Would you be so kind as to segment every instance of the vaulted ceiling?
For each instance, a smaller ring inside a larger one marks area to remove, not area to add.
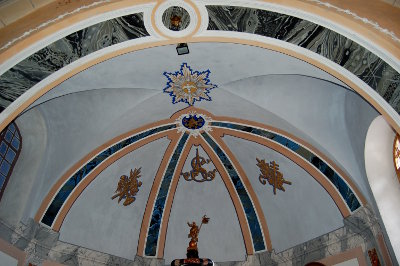
[[[188,240],[188,222],[197,221],[205,214],[212,220],[202,228],[199,244],[200,255],[218,261],[245,261],[247,255],[267,251],[281,252],[343,227],[345,219],[364,206],[370,206],[379,215],[379,209],[367,176],[365,164],[365,140],[372,121],[381,115],[396,129],[398,120],[400,79],[396,57],[389,61],[382,55],[330,29],[290,14],[277,13],[278,8],[234,7],[197,5],[176,1],[169,5],[182,5],[189,13],[187,30],[174,32],[162,27],[162,13],[169,7],[164,3],[129,8],[89,23],[88,27],[78,26],[50,36],[53,41],[46,47],[33,47],[30,55],[5,62],[0,81],[2,88],[1,105],[4,109],[1,118],[4,123],[14,118],[23,138],[23,148],[1,201],[0,218],[13,225],[31,219],[59,233],[59,240],[97,251],[132,260],[139,256],[163,258],[167,264],[174,259],[185,257]],[[136,169],[140,169],[139,185],[131,203],[112,197],[118,193],[119,181]],[[177,55],[176,42],[188,41],[189,54]]]

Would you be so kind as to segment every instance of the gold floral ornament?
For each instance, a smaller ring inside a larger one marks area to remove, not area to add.
[[[265,185],[267,179],[268,183],[274,187],[273,190],[274,194],[276,194],[276,189],[280,190],[285,191],[285,188],[282,186],[285,184],[291,185],[292,183],[288,181],[283,178],[283,174],[279,171],[279,165],[274,161],[269,162],[271,163],[266,163],[264,159],[262,160],[256,158],[258,163],[257,164],[257,165],[260,169],[261,173],[259,176],[259,180],[261,184]]]
[[[199,155],[198,148],[196,148],[196,155],[191,161],[192,170],[188,172],[181,173],[181,174],[187,182],[188,181],[193,181],[191,180],[198,182],[211,181],[215,178],[216,170],[208,171],[204,168],[203,169],[203,165],[210,163],[212,161],[210,159],[206,159],[200,156]],[[200,174],[201,175],[202,179],[197,179],[197,178]]]
[[[130,176],[122,175],[118,183],[118,186],[115,192],[116,194],[111,198],[112,200],[116,198],[117,197],[119,197],[118,202],[119,204],[121,200],[125,199],[124,204],[122,205],[127,206],[134,202],[136,198],[135,197],[139,190],[139,188],[142,184],[142,182],[137,180],[142,176],[140,174],[141,168],[137,169],[136,167],[135,169],[130,171]]]
[[[202,221],[199,228],[199,226],[197,226],[196,222],[193,221],[192,223],[187,222],[188,226],[190,227],[190,231],[188,235],[188,238],[191,238],[189,245],[187,249],[189,252],[189,250],[193,250],[198,251],[197,245],[198,241],[198,236],[200,231],[203,224],[208,224],[210,218],[208,218],[205,214],[202,218]]]

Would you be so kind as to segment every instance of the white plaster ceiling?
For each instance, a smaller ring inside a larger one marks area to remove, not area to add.
[[[106,169],[92,182],[78,199],[66,217],[60,232],[60,240],[95,250],[133,260],[136,254],[136,252],[143,215],[156,172],[161,161],[163,153],[167,148],[169,141],[165,138],[153,142],[134,151],[128,154]],[[136,198],[135,202],[127,207],[123,205],[123,199],[118,205],[118,198],[111,200],[121,175],[129,175],[130,170],[141,167],[141,176],[138,180],[142,182],[140,189],[140,193]]]
[[[165,261],[169,262],[177,258],[185,258],[186,254],[186,249],[189,243],[187,222],[194,222],[198,223],[203,215],[210,217],[210,222],[202,227],[201,232],[201,241],[198,245],[200,255],[209,258],[213,258],[214,261],[244,261],[246,253],[241,230],[238,221],[236,212],[229,194],[219,173],[217,172],[215,179],[210,182],[199,183],[192,181],[186,181],[182,177],[179,181],[171,211],[165,248]],[[190,152],[183,168],[183,173],[192,170],[190,165],[192,159],[196,154],[196,147],[193,146]],[[209,158],[202,148],[199,146],[199,155],[205,158]],[[203,165],[209,171],[215,169],[214,164]]]
[[[280,252],[293,246],[307,241],[337,229],[343,226],[343,219],[335,203],[322,186],[311,176],[303,169],[282,155],[273,150],[256,143],[230,136],[225,136],[223,139],[242,165],[261,203],[264,215],[266,218],[271,237],[272,245],[276,252]],[[263,186],[259,181],[260,171],[256,164],[257,162],[256,158],[269,162],[274,161],[279,164],[279,168],[285,179],[291,182],[291,185],[284,185],[286,191],[276,190],[276,194],[273,193],[273,188],[267,184]]]
[[[186,62],[194,70],[203,71],[210,68],[210,80],[219,87],[210,91],[211,101],[196,102],[195,107],[202,108],[216,115],[240,118],[267,124],[288,132],[308,142],[329,157],[350,176],[368,200],[372,200],[364,169],[364,142],[369,124],[378,114],[370,105],[332,76],[311,65],[283,54],[255,47],[233,44],[200,43],[189,45],[191,54],[177,57],[174,45],[143,50],[123,55],[94,66],[67,80],[39,99],[23,114],[16,120],[23,136],[29,135],[23,149],[43,148],[35,163],[28,159],[32,155],[22,152],[15,171],[21,176],[28,176],[34,181],[30,189],[26,188],[32,199],[18,215],[25,218],[33,217],[49,190],[68,169],[88,153],[111,138],[149,123],[168,118],[174,113],[186,107],[184,103],[172,104],[171,97],[162,91],[167,81],[161,73],[178,71],[182,62]],[[147,186],[158,167],[166,141],[159,140],[117,161],[97,177],[76,201],[61,228],[61,240],[130,259],[135,255],[140,221],[148,193]],[[249,176],[254,176],[257,169],[250,159],[255,156],[255,151],[277,158],[284,163],[285,176],[302,179],[288,188],[288,192],[280,193],[274,197],[261,191],[271,189],[254,185],[267,219],[271,221],[271,238],[274,249],[282,250],[342,226],[342,218],[332,201],[312,177],[293,163],[273,152],[231,137],[225,137],[229,145],[238,157]],[[220,261],[229,260],[242,260],[245,253],[242,236],[237,231],[237,217],[230,207],[227,195],[222,195],[222,182],[218,176],[214,183],[203,184],[179,183],[168,227],[165,256],[169,260],[181,253],[174,253],[174,247],[183,248],[188,239],[181,239],[187,232],[186,219],[199,219],[205,210],[215,222],[216,229],[225,221],[232,221],[231,227],[232,235],[225,235],[227,241],[239,241],[229,248],[210,250],[200,244],[200,248]],[[129,171],[133,161],[144,168],[152,169],[142,178],[148,180],[143,188],[143,197],[131,206],[123,208],[110,198],[120,175]],[[191,208],[178,207],[189,201],[188,206],[194,206],[202,199],[201,210],[198,214]],[[273,200],[281,201],[288,207],[281,214]],[[211,240],[215,232],[211,224],[203,237]],[[11,211],[3,203],[0,207],[0,215]],[[313,201],[313,197],[319,200],[318,205],[308,208],[306,204]],[[2,200],[12,197],[12,191],[6,191]],[[31,126],[36,121],[42,121],[40,127]],[[303,213],[307,213],[307,220],[300,221]],[[110,243],[101,243],[105,236]],[[223,215],[218,214],[218,209],[224,209]],[[9,187],[15,181],[11,177]],[[293,236],[298,229],[302,232]],[[305,204],[301,209],[297,204]],[[292,214],[295,219],[289,221]]]

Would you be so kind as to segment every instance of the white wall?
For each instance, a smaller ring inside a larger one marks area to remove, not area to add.
[[[368,179],[387,233],[398,261],[400,261],[400,237],[399,233],[400,217],[399,207],[400,205],[400,184],[395,171],[393,159],[393,145],[395,134],[393,130],[383,117],[379,116],[372,122],[367,135],[365,147],[365,162]]]

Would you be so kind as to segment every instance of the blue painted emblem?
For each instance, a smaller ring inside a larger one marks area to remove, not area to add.
[[[199,129],[203,127],[205,123],[205,121],[203,117],[195,115],[189,115],[189,117],[183,117],[182,122],[183,126],[187,128],[188,129],[194,130],[195,129]]]
[[[183,102],[189,105],[194,105],[195,101],[199,101],[204,100],[211,101],[211,97],[207,94],[211,91],[210,90],[217,87],[217,85],[210,83],[209,76],[210,70],[203,71],[201,72],[197,71],[193,71],[186,63],[182,63],[180,70],[174,73],[164,72],[163,75],[167,77],[168,81],[163,91],[171,96],[172,96],[172,103],[175,104],[179,102]]]

